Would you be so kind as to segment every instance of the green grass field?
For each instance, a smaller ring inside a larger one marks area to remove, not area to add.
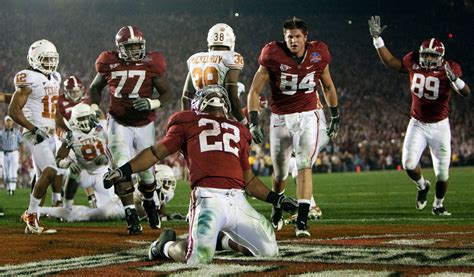
[[[409,224],[444,225],[461,225],[474,224],[474,168],[469,167],[465,168],[451,168],[449,187],[444,206],[452,213],[451,217],[440,218],[431,215],[431,207],[434,196],[434,175],[432,170],[424,170],[424,176],[432,182],[432,188],[429,194],[429,203],[424,211],[416,211],[415,206],[416,188],[403,171],[383,171],[373,172],[320,174],[314,175],[314,193],[317,202],[323,213],[323,219],[314,224],[386,225]],[[4,189],[0,191],[0,205],[5,211],[5,216],[0,218],[0,226],[22,227],[23,223],[19,221],[19,217],[28,204],[29,189],[19,189],[14,196],[7,195]],[[178,182],[175,198],[167,205],[167,213],[178,212],[186,215],[188,205],[189,187],[185,182]],[[119,221],[105,222],[66,223],[51,219],[43,219],[48,227],[59,226],[123,226],[124,223]],[[272,207],[268,204],[257,200],[249,199],[253,206],[268,217]],[[87,200],[81,191],[77,197],[75,204],[87,205]],[[290,180],[286,194],[290,196],[295,196],[295,186]],[[184,222],[166,222],[163,226],[173,226]],[[270,187],[270,178],[266,177],[262,180]],[[47,205],[50,205],[50,197],[48,193]]]

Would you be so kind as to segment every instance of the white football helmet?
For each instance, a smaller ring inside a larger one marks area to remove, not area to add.
[[[57,67],[59,63],[59,55],[54,44],[47,40],[43,39],[33,43],[30,47],[28,53],[27,58],[30,66],[34,69],[38,70],[44,74],[47,75],[55,71],[56,71]]]
[[[78,104],[72,108],[71,115],[71,119],[70,117],[69,123],[72,128],[86,133],[90,131],[94,126],[93,127],[93,122],[95,121],[93,117],[95,116],[94,112],[91,110],[90,106],[84,103],[80,103]]]
[[[197,91],[191,103],[192,110],[196,111],[203,112],[207,106],[222,107],[226,114],[231,111],[231,106],[229,98],[228,93],[225,88],[219,85],[209,85]]]
[[[169,202],[174,196],[176,185],[176,179],[173,171],[171,167],[163,164],[155,165],[155,176],[157,184],[157,189],[161,189],[162,195],[163,199],[159,199],[162,204]]]
[[[224,23],[218,23],[209,29],[208,35],[207,37],[208,47],[215,46],[225,46],[229,47],[230,50],[234,51],[235,42],[236,38],[234,34],[233,29],[228,25]]]

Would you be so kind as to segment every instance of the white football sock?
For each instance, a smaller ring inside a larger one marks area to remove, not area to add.
[[[418,190],[423,190],[425,189],[425,185],[426,181],[422,175],[421,177],[418,181],[414,181]]]
[[[41,200],[36,198],[32,195],[30,195],[30,201],[28,209],[28,214],[34,213],[38,213],[39,207]]]
[[[444,197],[440,199],[438,199],[435,195],[435,201],[434,199],[433,207],[438,208],[443,206]]]

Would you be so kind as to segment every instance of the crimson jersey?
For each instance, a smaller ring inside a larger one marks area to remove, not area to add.
[[[447,77],[446,72],[443,66],[435,70],[429,70],[421,68],[419,64],[419,53],[415,52],[409,52],[403,59],[403,66],[409,71],[410,79],[410,88],[412,95],[411,117],[426,123],[431,123],[440,121],[448,117],[449,113],[449,100],[451,96],[451,91],[450,82]],[[456,75],[460,77],[462,76],[461,66],[455,62],[446,60]]]
[[[264,46],[259,57],[259,64],[267,68],[269,72],[271,91],[271,99],[270,103],[272,112],[278,114],[286,114],[314,110],[322,107],[317,91],[317,87],[320,76],[325,68],[331,61],[331,56],[325,43],[318,41],[307,42],[305,56],[301,64],[297,64],[292,58],[292,54],[286,46],[285,42],[279,42],[273,41]]]
[[[155,111],[138,111],[133,106],[133,102],[137,97],[147,98],[151,98],[153,93],[153,85],[152,80],[156,77],[162,77],[166,70],[166,64],[164,59],[160,53],[156,52],[148,52],[143,60],[135,62],[125,62],[119,59],[117,51],[105,51],[100,54],[96,61],[96,70],[104,76],[110,89],[111,96],[110,98],[109,113],[119,122],[125,125],[132,126],[143,126],[154,121],[155,115]]]
[[[165,138],[161,141],[171,153],[181,150],[185,156],[190,173],[190,179],[192,188],[197,187],[195,186],[225,189],[243,189],[245,184],[242,172],[250,169],[249,158],[251,135],[247,128],[238,122],[222,117],[218,117],[204,113],[200,113],[192,111],[182,111],[174,114],[170,117],[168,124],[168,130]]]
[[[64,94],[63,94],[59,96],[57,104],[57,110],[59,111],[63,118],[64,118],[67,120],[69,120],[71,115],[72,108],[81,102],[74,102],[66,98]]]

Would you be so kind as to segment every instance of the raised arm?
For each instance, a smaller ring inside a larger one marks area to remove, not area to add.
[[[376,49],[379,57],[382,63],[388,68],[404,73],[408,72],[400,59],[392,55],[391,53],[385,45],[383,40],[380,35],[384,31],[387,26],[385,25],[381,28],[380,17],[378,16],[372,16],[368,22],[369,27],[369,31],[373,39],[373,42]]]

